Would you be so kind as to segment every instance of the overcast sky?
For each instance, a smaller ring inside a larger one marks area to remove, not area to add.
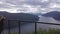
[[[0,0],[0,11],[5,11],[13,13],[23,12],[26,13],[38,13],[43,12],[43,13],[51,11],[56,10],[60,11],[60,0]]]

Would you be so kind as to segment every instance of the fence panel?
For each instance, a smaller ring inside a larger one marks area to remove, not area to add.
[[[35,34],[37,34],[37,23],[44,24],[55,25],[60,25],[60,24],[55,23],[51,23],[41,22],[36,22],[30,21],[26,21],[14,20],[10,20],[6,21],[8,22],[8,34],[11,34],[10,29],[10,24],[11,26],[10,21],[18,21],[18,25],[19,29],[18,32],[19,30],[19,34],[21,34],[20,30],[21,26],[20,28],[21,25],[21,22],[24,22],[35,23]]]

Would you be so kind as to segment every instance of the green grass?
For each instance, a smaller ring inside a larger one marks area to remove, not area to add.
[[[37,34],[60,34],[60,29],[53,29],[55,28],[51,29],[51,28],[47,30],[46,30],[39,28],[41,29],[37,31]],[[28,33],[24,33],[27,34],[35,34],[35,32],[26,32]],[[19,34],[19,32],[13,32],[10,34]]]
[[[51,29],[47,30],[39,29],[41,30],[37,31],[37,34],[60,34],[60,29]],[[29,33],[24,33],[27,34],[35,34],[35,32],[27,32]]]
[[[19,34],[19,32],[13,32],[11,33],[10,34]],[[5,33],[5,34],[9,34],[9,33]]]

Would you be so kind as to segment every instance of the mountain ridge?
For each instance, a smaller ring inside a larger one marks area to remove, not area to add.
[[[50,12],[49,12],[45,14],[41,15],[47,17],[52,17],[56,20],[60,21],[60,12],[58,11],[52,11]]]
[[[38,21],[39,19],[39,17],[35,15],[26,13],[12,13],[4,12],[0,12],[0,15],[2,15],[6,18],[4,22],[4,28],[8,28],[7,20],[11,20],[11,19],[24,21],[28,21],[29,20],[35,22],[33,21]],[[8,22],[12,25],[9,27],[13,28],[18,26],[18,25],[17,21],[13,22],[15,21],[10,21],[12,22]],[[25,24],[23,21],[21,24]]]

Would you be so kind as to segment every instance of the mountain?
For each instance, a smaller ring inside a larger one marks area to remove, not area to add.
[[[4,22],[4,28],[7,28],[8,27],[7,22],[7,20],[14,20],[27,21],[34,21],[32,22],[40,20],[39,19],[39,17],[35,15],[26,13],[12,13],[4,12],[0,12],[0,15],[2,15],[6,18]],[[18,26],[18,25],[17,21],[10,21],[9,23],[12,25],[9,27],[13,27],[11,28]],[[25,22],[21,22],[21,24],[27,24]]]
[[[6,17],[6,19],[10,20],[15,19],[16,20],[27,21],[27,20],[36,21],[40,18],[39,17],[35,15],[26,13],[12,13],[4,12],[0,12],[0,15],[4,15],[2,16]]]
[[[55,20],[59,20],[60,22],[60,12],[58,11],[53,11],[49,12],[45,14],[41,15],[43,16],[48,17],[53,17]]]

